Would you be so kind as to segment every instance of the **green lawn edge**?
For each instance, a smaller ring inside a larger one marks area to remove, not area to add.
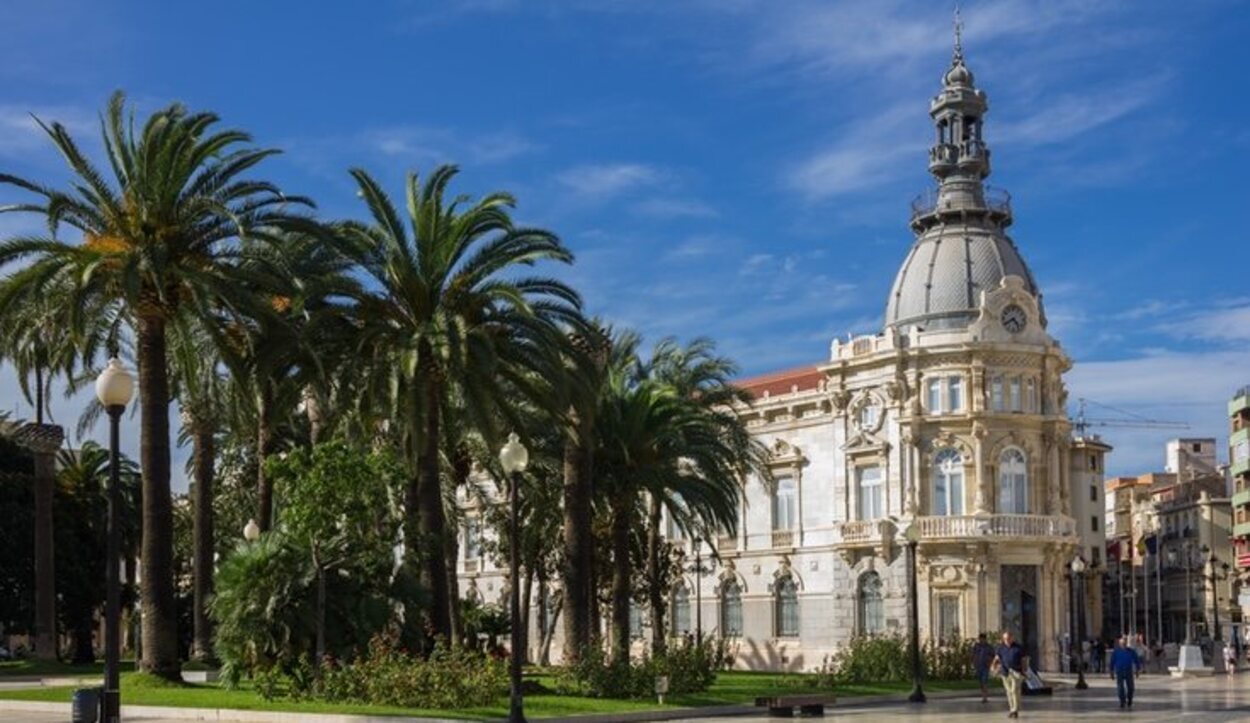
[[[910,683],[884,683],[841,686],[832,690],[811,688],[802,684],[803,674],[789,674],[731,671],[720,673],[715,684],[704,693],[671,696],[662,707],[652,700],[617,700],[543,694],[525,696],[526,715],[535,719],[579,715],[605,715],[642,711],[673,710],[732,705],[752,705],[756,696],[827,691],[841,698],[907,693],[911,688]],[[449,718],[468,720],[498,719],[508,715],[508,703],[505,696],[492,706],[448,710],[423,709],[282,699],[266,700],[248,686],[230,690],[215,684],[174,684],[156,681],[140,674],[125,674],[122,682],[123,704],[187,708],[230,709],[301,713],[316,713]],[[16,700],[70,703],[74,687],[0,690],[0,700]],[[975,689],[976,681],[935,681],[924,686],[932,691]]]

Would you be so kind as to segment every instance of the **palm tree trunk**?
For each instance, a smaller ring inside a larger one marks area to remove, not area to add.
[[[458,536],[455,531],[449,531],[446,538],[448,584],[450,595],[450,611],[453,647],[460,647],[464,637],[462,610],[459,594],[459,586],[457,566],[459,549]],[[458,487],[468,485],[472,469],[472,458],[467,446],[461,442],[456,448],[453,461],[453,470],[454,480]]]
[[[58,655],[57,634],[57,602],[55,576],[55,505],[57,472],[55,455],[63,440],[63,433],[59,425],[25,424],[21,429],[23,443],[32,453],[34,464],[34,540],[35,605],[34,658],[42,660],[56,660]]]
[[[440,385],[435,374],[429,374],[425,387],[425,433],[418,461],[417,490],[417,521],[419,526],[417,544],[418,563],[422,579],[431,596],[427,619],[427,629],[434,635],[448,642],[452,634],[450,609],[451,597],[445,554],[446,521],[440,481]]]
[[[141,420],[140,458],[142,469],[142,540],[141,544],[142,670],[173,680],[180,677],[177,637],[177,615],[173,585],[173,525],[170,482],[170,434],[169,415],[170,391],[167,366],[166,325],[164,318],[155,315],[140,317],[136,336]]]
[[[614,573],[612,591],[612,614],[613,660],[617,663],[629,663],[631,634],[630,628],[631,582],[630,541],[633,515],[632,510],[633,501],[626,492],[618,492],[613,502],[611,529],[611,541]]]
[[[258,517],[257,523],[262,532],[271,530],[273,510],[273,497],[272,480],[267,476],[265,462],[273,451],[273,392],[268,381],[261,379],[257,404],[257,446],[256,451],[257,463]]]
[[[313,447],[321,441],[325,422],[323,410],[319,396],[311,385],[304,389],[303,398],[305,412],[309,425],[310,442]]]
[[[42,426],[44,421],[44,395],[43,370],[41,366],[36,364],[34,369],[36,381],[35,388],[35,424]]]
[[[192,418],[194,498],[193,541],[193,619],[194,631],[191,657],[196,660],[205,661],[213,659],[213,649],[211,621],[206,608],[213,591],[214,561],[214,519],[213,514],[215,439],[215,430],[212,424]]]
[[[581,653],[591,645],[593,637],[593,600],[595,593],[593,563],[593,518],[591,481],[592,459],[588,442],[592,428],[588,414],[577,419],[573,430],[565,443],[563,458],[563,515],[563,529],[565,560],[563,573],[565,605],[568,609],[564,624],[565,635],[563,656],[565,665],[580,660]]]
[[[647,573],[649,602],[652,630],[652,655],[659,654],[666,650],[666,640],[664,592],[660,587],[660,573],[662,550],[662,540],[660,532],[662,518],[660,498],[653,494],[649,504],[649,515],[647,531],[648,545]]]

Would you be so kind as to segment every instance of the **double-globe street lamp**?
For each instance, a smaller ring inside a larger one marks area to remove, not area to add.
[[[528,465],[528,452],[516,433],[511,433],[507,442],[500,451],[499,457],[502,468],[508,478],[509,488],[509,566],[511,646],[510,665],[510,711],[508,720],[512,723],[522,723],[526,720],[523,711],[523,697],[521,685],[521,671],[524,654],[520,643],[524,638],[522,629],[519,569],[520,564],[519,513],[519,487],[522,473]]]
[[[920,652],[919,635],[917,565],[917,548],[921,535],[919,526],[914,520],[903,533],[908,549],[908,581],[909,603],[910,653],[913,682],[913,688],[908,698],[910,703],[926,703],[926,697],[922,687],[923,670]]]
[[[1204,545],[1203,549],[1207,554],[1206,566],[1207,570],[1206,578],[1210,583],[1212,595],[1214,632],[1213,639],[1217,641],[1222,641],[1222,633],[1219,616],[1219,583],[1228,579],[1231,567],[1228,562],[1221,562],[1211,549]]]
[[[107,501],[105,650],[105,668],[104,689],[101,702],[103,723],[117,723],[120,719],[119,667],[120,663],[120,583],[119,578],[120,538],[119,427],[120,417],[132,398],[134,390],[134,380],[117,358],[112,358],[96,380],[95,390],[98,399],[109,416],[109,483]]]
[[[1074,591],[1071,595],[1073,602],[1075,621],[1075,632],[1071,637],[1070,650],[1075,663],[1078,674],[1078,679],[1074,689],[1083,690],[1089,688],[1083,674],[1083,661],[1081,653],[1082,643],[1084,636],[1084,608],[1085,600],[1084,585],[1086,564],[1082,556],[1078,555],[1071,561],[1071,582]]]

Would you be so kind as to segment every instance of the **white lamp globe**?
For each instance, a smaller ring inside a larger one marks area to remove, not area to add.
[[[524,471],[528,463],[528,452],[517,434],[514,432],[509,435],[508,441],[502,448],[499,455],[500,462],[505,472],[510,474]]]
[[[913,521],[908,527],[904,533],[905,540],[909,543],[918,543],[921,536],[921,532],[918,524]]]
[[[254,519],[249,519],[243,530],[243,535],[246,540],[250,542],[254,542],[260,538],[260,527]]]
[[[1078,556],[1072,561],[1071,567],[1072,571],[1078,575],[1084,572],[1086,568],[1086,564],[1082,557]]]
[[[95,388],[97,397],[101,404],[106,407],[125,406],[131,401],[134,389],[134,379],[116,357],[110,359],[106,367],[97,378]]]

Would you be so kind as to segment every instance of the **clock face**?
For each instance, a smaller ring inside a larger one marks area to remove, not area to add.
[[[1001,322],[1003,327],[1009,332],[1014,334],[1022,331],[1027,326],[1028,320],[1027,313],[1019,306],[1015,304],[1010,304],[1003,309],[1001,316]]]

